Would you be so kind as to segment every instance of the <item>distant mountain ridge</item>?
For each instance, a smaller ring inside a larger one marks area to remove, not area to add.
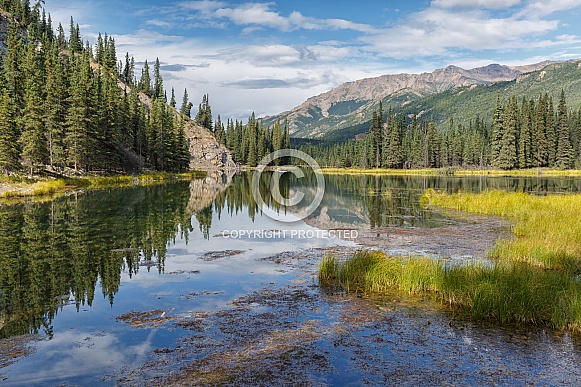
[[[369,111],[381,100],[386,104],[396,106],[404,106],[424,97],[443,92],[460,87],[466,87],[484,85],[514,80],[526,73],[539,70],[555,62],[546,61],[523,66],[507,66],[495,64],[468,70],[451,65],[430,73],[414,74],[395,74],[363,79],[343,84],[325,93],[310,98],[305,102],[292,110],[262,119],[265,125],[270,125],[279,120],[288,120],[290,132],[295,137],[318,138],[324,137],[329,131],[335,131],[355,126],[368,120],[370,115]]]

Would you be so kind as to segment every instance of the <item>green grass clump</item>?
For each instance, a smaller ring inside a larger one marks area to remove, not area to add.
[[[325,257],[319,267],[319,283],[324,287],[343,287],[346,291],[362,293],[369,292],[382,293],[401,292],[417,295],[431,295],[472,319],[496,321],[501,324],[516,323],[525,323],[548,326],[559,329],[567,328],[581,333],[581,283],[567,271],[551,271],[517,262],[498,262],[492,265],[473,263],[451,265],[439,260],[425,257],[397,257],[389,256],[382,252],[362,250],[342,262],[331,256]]]

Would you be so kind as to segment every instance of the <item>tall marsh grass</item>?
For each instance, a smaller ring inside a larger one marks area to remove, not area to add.
[[[501,324],[516,323],[524,323],[549,326],[558,329],[569,329],[581,333],[581,283],[567,272],[546,270],[516,262],[500,262],[493,265],[486,265],[474,263],[450,265],[432,258],[418,257],[391,257],[380,251],[361,250],[342,262],[331,256],[324,257],[319,267],[319,284],[324,287],[342,287],[347,291],[361,293],[371,292],[378,293],[401,292],[414,295],[431,295],[436,299],[451,306],[455,310],[475,320],[492,320]]]
[[[429,294],[475,320],[489,319],[502,324],[511,323],[525,323],[549,326],[558,329],[568,329],[581,334],[581,195],[557,195],[537,196],[521,193],[509,193],[502,191],[493,191],[477,194],[467,193],[449,194],[428,190],[422,200],[430,205],[467,212],[504,217],[512,222],[513,239],[498,242],[491,253],[493,260],[490,264],[471,262],[452,265],[443,261],[422,257],[391,257],[379,251],[360,251],[342,262],[331,256],[324,258],[319,268],[319,283],[323,286],[339,286],[350,292],[403,292],[411,294]]]

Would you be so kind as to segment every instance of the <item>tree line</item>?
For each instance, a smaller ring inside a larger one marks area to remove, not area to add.
[[[84,45],[78,26],[71,16],[68,39],[61,24],[53,31],[52,22],[38,2],[32,8],[28,0],[2,0],[0,8],[9,13],[9,29],[6,39],[6,51],[0,58],[0,171],[8,173],[26,168],[32,172],[47,168],[54,171],[64,171],[67,167],[77,171],[109,171],[149,169],[168,171],[180,171],[189,168],[189,154],[185,125],[189,112],[184,108],[179,115],[166,101],[159,60],[155,61],[153,78],[149,73],[149,64],[145,62],[140,79],[134,76],[135,60],[126,55],[124,64],[116,58],[115,40],[111,37],[99,35],[95,49],[87,41]],[[143,93],[152,99],[147,103],[142,102]]]
[[[219,114],[213,131],[217,140],[228,148],[232,153],[233,160],[241,164],[251,166],[257,166],[266,155],[281,149],[289,149],[291,145],[288,125],[286,121],[282,124],[278,122],[273,125],[265,128],[261,120],[257,120],[253,111],[246,124],[238,120],[228,119],[225,127]],[[284,158],[273,161],[277,165],[289,164],[291,160]]]
[[[568,111],[565,94],[562,90],[555,109],[554,99],[547,94],[541,95],[536,99],[518,98],[513,95],[504,103],[498,94],[493,116],[488,120],[478,118],[467,125],[454,123],[454,119],[450,118],[448,128],[437,129],[433,120],[422,120],[416,115],[394,114],[390,107],[385,115],[382,104],[373,113],[369,131],[355,140],[332,144],[300,145],[300,149],[312,155],[321,165],[332,167],[389,168],[489,167],[507,170],[521,168],[546,167],[564,169],[581,167],[581,110]]]

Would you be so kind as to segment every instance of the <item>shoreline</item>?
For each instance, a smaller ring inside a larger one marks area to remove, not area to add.
[[[539,168],[528,169],[510,170],[480,169],[433,168],[429,169],[368,169],[346,168],[327,168],[325,167],[320,169],[324,174],[331,175],[345,174],[354,175],[381,175],[404,176],[440,176],[459,177],[476,176],[499,177],[581,177],[581,169],[562,170]]]
[[[68,192],[79,188],[90,189],[111,188],[124,187],[136,185],[152,184],[172,180],[189,180],[202,179],[206,177],[210,171],[200,171],[194,170],[181,173],[153,172],[148,172],[132,175],[124,175],[126,174],[106,176],[63,177],[53,178],[42,177],[30,178],[25,177],[9,178],[0,178],[0,201],[50,197]]]

